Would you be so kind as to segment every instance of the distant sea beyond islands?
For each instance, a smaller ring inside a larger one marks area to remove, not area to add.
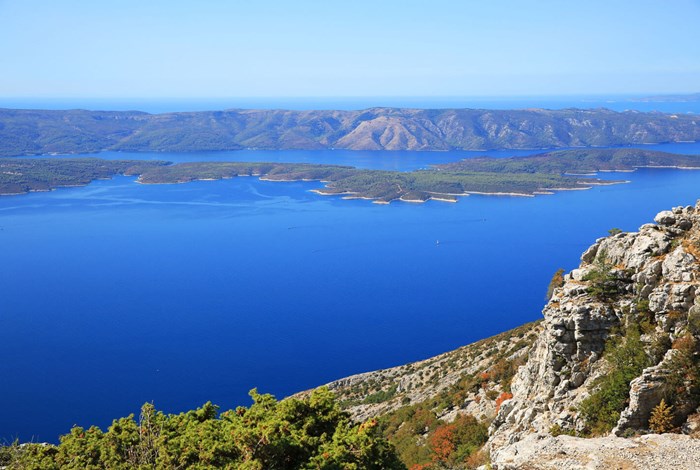
[[[43,110],[0,109],[0,156],[13,156],[84,153],[107,151],[156,152],[182,152],[251,149],[286,150],[311,150],[326,149],[426,151],[598,147],[700,140],[700,115],[629,111],[619,112],[603,109],[564,109],[560,110],[528,109],[515,110],[371,108],[357,111],[323,110],[298,111],[292,110],[234,110],[154,114],[132,111]]]

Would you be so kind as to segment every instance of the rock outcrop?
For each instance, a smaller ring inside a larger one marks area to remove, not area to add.
[[[598,390],[604,376],[611,373],[613,367],[605,353],[612,340],[624,343],[627,331],[636,331],[649,364],[630,384],[629,397],[611,434],[620,436],[648,432],[651,411],[664,399],[673,401],[673,423],[689,433],[698,427],[698,345],[700,341],[700,201],[696,207],[679,207],[657,214],[654,224],[643,225],[637,233],[619,233],[600,239],[582,255],[580,267],[565,276],[564,284],[556,289],[544,312],[544,330],[535,343],[526,364],[520,368],[512,384],[514,398],[504,403],[491,426],[489,444],[494,468],[524,468],[519,465],[555,448],[569,456],[578,441],[582,447],[596,446],[598,454],[605,456],[606,447],[623,449],[641,445],[649,446],[663,438],[647,437],[632,441],[609,437],[600,442],[567,436],[551,437],[551,433],[581,435],[590,433],[589,425],[580,412],[582,403]],[[623,468],[619,466],[563,466],[553,464],[549,466],[530,465],[526,468]],[[670,468],[639,463],[624,468]],[[696,459],[700,459],[700,447],[695,440],[691,446]],[[682,465],[674,468],[696,468]]]

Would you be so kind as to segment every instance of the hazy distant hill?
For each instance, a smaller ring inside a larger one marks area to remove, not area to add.
[[[171,151],[232,150],[244,148],[281,149],[422,150],[549,148],[580,146],[606,146],[630,144],[700,140],[700,118],[696,115],[675,115],[629,111],[617,112],[604,109],[588,110],[575,109],[557,110],[492,110],[458,109],[431,110],[387,108],[373,108],[357,111],[238,110],[152,114],[134,111],[119,112],[74,110],[56,111],[0,109],[0,155],[31,155],[51,153],[80,153],[107,150],[134,151]]]
[[[642,102],[695,102],[700,101],[700,93],[692,93],[690,94],[680,94],[658,95],[634,99],[631,101]]]

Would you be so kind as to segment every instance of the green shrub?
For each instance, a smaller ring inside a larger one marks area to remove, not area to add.
[[[690,411],[696,409],[700,403],[700,343],[691,333],[686,333],[675,340],[671,346],[676,352],[668,365],[668,371],[666,401],[678,410]]]
[[[391,399],[396,395],[397,389],[397,385],[394,385],[387,390],[381,390],[372,394],[368,395],[363,401],[364,404],[376,404],[381,403],[387,401]]]
[[[612,300],[620,294],[622,290],[622,281],[617,277],[613,271],[614,266],[609,262],[604,252],[599,254],[594,266],[582,280],[590,282],[587,292],[592,296],[602,301],[608,301]]]
[[[558,437],[556,436],[563,435],[574,436],[576,435],[576,431],[572,429],[566,429],[562,428],[559,424],[555,424],[550,427],[549,432],[553,437]]]
[[[597,383],[597,387],[593,393],[580,404],[580,416],[584,419],[588,434],[599,435],[609,432],[616,424],[629,399],[630,381],[640,375],[643,369],[651,363],[645,351],[636,326],[631,325],[624,338],[613,336],[606,344],[604,355],[610,369]]]
[[[665,354],[671,347],[671,341],[667,334],[662,333],[658,333],[653,336],[652,342],[650,348],[650,354],[654,362],[658,362],[662,359]]]
[[[353,424],[346,413],[341,411],[332,393],[326,387],[314,391],[307,399],[288,399],[278,402],[270,395],[262,395],[252,390],[253,405],[249,408],[240,407],[217,416],[218,408],[209,402],[199,409],[176,415],[164,415],[149,404],[144,405],[138,423],[131,416],[115,420],[106,433],[95,427],[88,428],[74,427],[69,434],[61,436],[59,446],[35,444],[21,445],[9,465],[9,469],[53,469],[212,468],[271,469],[275,468],[382,469],[405,469],[390,444],[382,437],[377,421],[371,420],[358,426]],[[2,450],[0,454],[7,461],[8,450]]]

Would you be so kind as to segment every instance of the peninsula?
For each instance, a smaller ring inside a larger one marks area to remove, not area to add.
[[[245,176],[254,176],[271,181],[322,181],[325,187],[314,190],[317,194],[369,199],[380,204],[393,201],[422,202],[432,199],[455,202],[457,197],[473,193],[499,195],[530,196],[561,190],[588,189],[595,185],[622,183],[622,181],[598,179],[594,175],[600,171],[631,171],[640,167],[679,168],[700,169],[700,156],[682,155],[635,149],[582,149],[552,152],[525,157],[468,159],[423,170],[408,172],[369,170],[346,166],[292,163],[228,162],[192,162],[173,164],[164,161],[108,160],[93,158],[0,158],[0,194],[18,194],[34,191],[45,191],[60,187],[82,185],[117,174],[138,176],[137,182],[145,184],[164,184],[183,183],[199,180],[217,180]]]

